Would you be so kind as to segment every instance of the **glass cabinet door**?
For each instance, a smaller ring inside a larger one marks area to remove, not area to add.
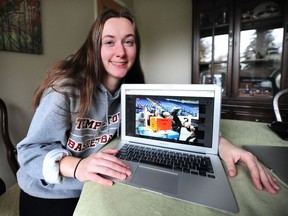
[[[251,1],[245,0],[241,0],[241,13],[240,20],[241,24],[239,44],[239,71],[238,96],[243,97],[253,97],[251,98],[260,97],[265,97],[271,98],[280,90],[281,74],[283,39],[284,32],[283,27],[283,13],[281,10],[281,1],[267,1],[255,0]]]
[[[229,52],[229,19],[230,15],[229,0],[214,1],[208,0],[199,1],[200,15],[199,26],[200,32],[199,39],[199,83],[204,84],[216,84],[222,86],[222,95],[226,95],[227,83],[228,66]]]

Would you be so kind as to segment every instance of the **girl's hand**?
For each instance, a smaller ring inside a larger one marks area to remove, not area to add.
[[[123,180],[131,175],[131,170],[128,165],[123,162],[114,155],[120,150],[112,149],[108,149],[101,152],[97,152],[82,160],[79,164],[75,173],[75,176],[78,180],[83,182],[88,181],[93,181],[99,183],[103,185],[109,186],[113,185],[113,181],[104,177],[106,176],[112,177],[114,178]]]
[[[240,162],[248,168],[250,172],[251,177],[256,188],[260,190],[264,187],[269,193],[275,194],[281,189],[276,183],[276,179],[266,167],[258,161],[256,157],[251,153],[230,143],[230,142],[222,137],[220,139],[219,152],[220,156],[225,163],[230,177],[234,177],[237,173],[235,164]]]

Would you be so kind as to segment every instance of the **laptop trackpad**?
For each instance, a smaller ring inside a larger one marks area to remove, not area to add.
[[[177,194],[178,190],[178,175],[174,173],[168,172],[140,165],[136,170],[136,171],[131,181],[133,183],[144,187],[145,189],[147,186],[148,190],[150,188],[165,192],[176,194]]]

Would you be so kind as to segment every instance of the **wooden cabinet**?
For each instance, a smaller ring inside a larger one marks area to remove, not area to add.
[[[275,118],[274,112],[272,106],[273,96],[281,89],[288,87],[288,1],[282,0],[267,1],[259,0],[193,0],[193,29],[192,78],[192,83],[198,83],[207,84],[212,83],[222,86],[222,118],[247,120],[251,121],[272,122]],[[288,98],[281,99],[281,107],[284,111],[286,117],[288,114]]]

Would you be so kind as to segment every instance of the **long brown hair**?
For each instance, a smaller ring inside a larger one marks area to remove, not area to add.
[[[50,71],[47,78],[41,83],[35,93],[34,100],[32,106],[35,110],[38,107],[43,93],[46,89],[52,87],[57,83],[57,89],[60,93],[65,94],[65,91],[59,91],[59,87],[72,87],[77,89],[79,93],[79,115],[82,116],[88,111],[91,103],[94,90],[99,86],[105,71],[101,58],[101,41],[104,25],[107,20],[111,18],[126,18],[131,22],[134,27],[135,31],[136,55],[135,61],[132,67],[122,82],[129,83],[144,83],[144,77],[140,62],[140,37],[135,22],[134,16],[126,9],[115,10],[113,9],[108,9],[98,16],[98,17],[91,27],[89,33],[85,42],[75,54],[70,55],[67,59],[57,62]],[[78,95],[73,95],[74,97],[78,97]]]

